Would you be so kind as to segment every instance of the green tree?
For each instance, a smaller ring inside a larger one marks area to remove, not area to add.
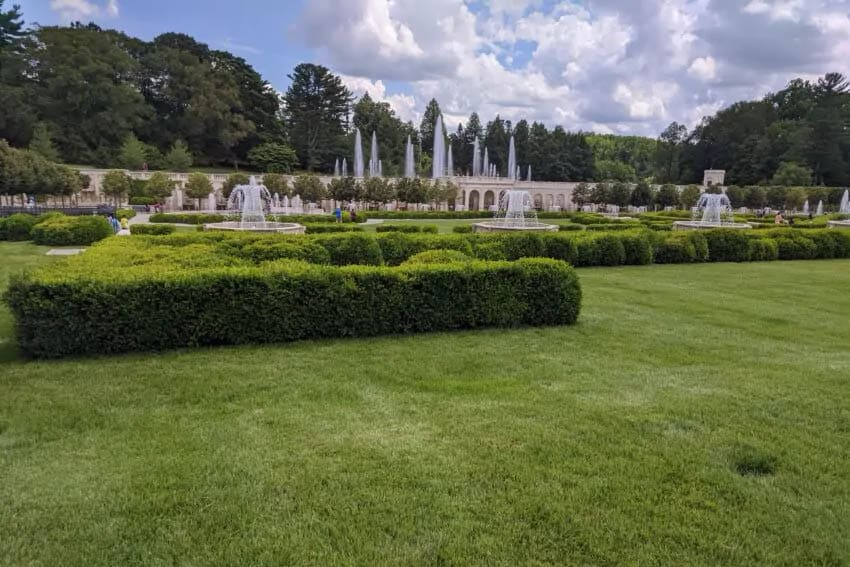
[[[811,170],[803,166],[794,163],[782,162],[771,180],[773,185],[788,186],[807,186],[811,185],[812,178],[812,174]]]
[[[632,191],[628,184],[623,182],[616,182],[609,187],[608,198],[610,203],[619,207],[626,207],[630,203]]]
[[[241,173],[232,173],[226,179],[222,187],[222,196],[228,200],[232,191],[237,185],[247,185],[250,180],[248,175]]]
[[[176,183],[166,174],[162,172],[154,172],[148,180],[145,187],[147,196],[154,198],[158,203],[171,196],[176,185]]]
[[[682,146],[687,136],[687,128],[683,125],[681,125],[676,122],[672,122],[661,134],[657,140],[655,154],[655,176],[658,181],[664,183],[671,183],[679,180],[681,175],[681,162]]]
[[[435,136],[434,129],[437,117],[442,114],[438,102],[432,98],[428,103],[420,123],[419,132],[421,147],[421,153],[432,157],[433,152],[434,136]],[[441,134],[445,136],[445,124],[444,130]]]
[[[593,187],[590,194],[591,202],[598,205],[606,204],[610,203],[610,198],[611,184],[603,182],[598,182]]]
[[[407,136],[410,135],[412,140],[416,140],[415,132],[411,126],[404,123],[398,118],[390,105],[385,102],[376,102],[367,93],[354,105],[353,120],[354,126],[360,129],[364,141],[370,141],[372,132],[376,133],[380,146],[380,158],[382,162],[384,176],[401,176],[403,172]],[[364,147],[364,153],[369,154]],[[354,157],[349,153],[350,158]]]
[[[277,194],[280,196],[291,196],[291,189],[286,177],[278,173],[268,173],[263,176],[263,183],[271,194]]]
[[[12,5],[11,9],[4,11],[3,8],[4,0],[0,0],[0,50],[4,49],[18,41],[26,34],[23,29],[24,23],[19,5]]]
[[[328,187],[328,195],[337,201],[350,202],[354,201],[360,198],[361,194],[361,186],[354,177],[340,177],[332,179]],[[368,178],[371,179],[380,179],[378,178]]]
[[[117,161],[117,165],[122,168],[130,170],[141,170],[147,162],[146,146],[134,134],[129,133],[125,139],[119,151]]]
[[[631,195],[631,205],[638,207],[646,207],[650,205],[652,201],[652,192],[649,184],[644,181],[640,181],[635,187]]]
[[[699,186],[691,184],[684,188],[678,196],[678,204],[685,209],[690,209],[695,206],[701,195],[701,190]]]
[[[767,197],[764,188],[757,186],[750,186],[745,189],[745,194],[744,203],[747,208],[758,209],[765,207],[767,203]]]
[[[187,144],[183,140],[177,139],[172,145],[168,153],[164,156],[163,160],[165,168],[171,171],[180,172],[185,172],[191,167],[193,160],[192,156]]]
[[[395,200],[396,196],[395,187],[388,179],[375,177],[364,180],[363,185],[363,198],[370,203],[387,203]]]
[[[346,123],[352,99],[352,95],[339,78],[323,66],[308,64],[299,64],[289,76],[291,83],[284,97],[284,114],[289,133],[289,140],[297,154],[302,168],[309,170],[331,171],[336,157],[346,153],[345,135]]]
[[[261,171],[272,173],[287,173],[291,172],[298,162],[298,158],[294,150],[286,144],[270,142],[255,146],[248,154],[248,161]]]
[[[46,159],[52,162],[56,162],[60,161],[59,155],[52,141],[51,135],[47,125],[42,122],[37,124],[33,132],[33,136],[29,145],[29,149],[41,155]]]
[[[201,199],[206,199],[213,191],[213,187],[208,176],[205,174],[199,172],[195,172],[190,174],[184,188],[186,195],[191,198],[196,199],[196,206],[199,211],[202,208],[200,202]]]
[[[573,189],[572,196],[573,203],[580,207],[592,203],[592,188],[587,182],[581,182]]]
[[[297,176],[294,181],[293,188],[293,194],[300,196],[303,201],[317,203],[326,197],[327,192],[325,187],[317,176],[310,174],[306,174]]]
[[[595,162],[596,175],[598,179],[625,182],[633,182],[636,178],[636,172],[632,166],[623,162],[615,160],[597,160]]]
[[[106,195],[112,197],[116,205],[120,205],[124,196],[131,190],[131,178],[122,171],[114,170],[105,174],[101,184],[102,192]]]
[[[669,207],[676,207],[679,203],[679,193],[676,187],[671,184],[664,184],[659,189],[655,197],[655,203],[662,208]]]
[[[800,187],[794,187],[787,190],[785,194],[785,200],[784,204],[786,209],[797,210],[801,209],[807,197],[806,190]]]
[[[732,207],[737,208],[745,206],[746,200],[746,190],[742,187],[735,185],[727,187],[726,194],[730,201]]]

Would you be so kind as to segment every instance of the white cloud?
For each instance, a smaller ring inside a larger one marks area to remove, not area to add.
[[[53,11],[58,13],[63,20],[69,22],[79,20],[87,20],[96,19],[103,16],[111,18],[116,18],[119,14],[119,8],[117,0],[108,0],[104,6],[88,0],[51,0],[50,7]]]
[[[514,121],[523,118],[576,129],[657,135],[672,120],[692,125],[724,105],[780,89],[792,78],[814,76],[845,68],[850,52],[850,21],[845,0],[589,0],[585,2],[529,0],[309,0],[296,23],[296,33],[307,46],[316,50],[318,61],[347,76],[347,84],[391,105],[402,118],[417,120],[432,96],[440,103],[447,124],[453,128],[475,110],[486,123],[497,114]]]
[[[717,74],[717,64],[712,56],[695,58],[688,69],[689,74],[704,82],[710,81],[716,78]]]

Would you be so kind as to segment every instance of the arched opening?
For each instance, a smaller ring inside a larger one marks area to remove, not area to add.
[[[479,210],[479,192],[476,190],[471,190],[469,194],[469,210]]]
[[[565,203],[564,196],[563,194],[559,194],[556,199],[556,205],[558,209],[563,210],[565,207]]]
[[[534,207],[539,210],[542,209],[543,205],[543,199],[542,195],[538,193],[534,195],[533,199],[534,203]]]
[[[554,204],[554,199],[553,195],[549,194],[547,195],[546,196],[546,209],[549,210],[553,208]]]
[[[485,191],[484,197],[483,208],[488,211],[490,210],[490,207],[494,205],[494,194],[492,190]]]

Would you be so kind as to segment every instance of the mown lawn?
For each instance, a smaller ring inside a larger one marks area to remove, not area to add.
[[[0,564],[91,565],[469,564],[847,565],[850,550],[850,260],[746,264],[630,267],[580,270],[586,301],[577,327],[499,330],[202,350],[52,362],[0,363]],[[2,274],[46,258],[33,246],[0,244]],[[0,331],[10,340],[5,310]]]

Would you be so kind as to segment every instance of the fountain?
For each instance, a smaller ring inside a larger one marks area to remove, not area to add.
[[[339,177],[340,175],[340,165],[339,158],[335,158],[334,171],[334,177]]]
[[[411,141],[411,137],[412,136],[408,135],[405,156],[405,162],[404,177],[411,179],[415,177],[414,160],[414,149]]]
[[[839,205],[839,213],[844,214],[850,214],[850,191],[845,190]],[[839,228],[850,229],[850,219],[846,219],[842,220],[832,220],[827,222],[828,226],[834,228]]]
[[[686,230],[720,228],[745,229],[753,228],[748,223],[734,223],[733,212],[729,198],[724,194],[717,194],[703,193],[700,197],[694,210],[694,219],[690,221],[677,221],[673,223],[673,230]],[[702,212],[701,219],[697,219],[701,210]]]
[[[364,163],[361,134],[359,128],[355,128],[354,166],[354,178],[363,178],[364,174]]]
[[[488,152],[488,150],[485,146],[483,155],[482,168],[483,172],[481,173],[488,178],[490,175],[490,166]]]
[[[804,215],[808,215],[810,210],[809,202],[807,199],[804,203],[802,210],[802,212]]]
[[[251,175],[248,185],[238,185],[234,187],[228,200],[227,210],[239,212],[240,220],[204,224],[204,230],[215,230],[238,231],[289,233],[304,234],[305,226],[295,223],[270,222],[265,220],[265,212],[272,200],[270,193],[264,185],[257,184],[255,177]]]
[[[453,177],[453,172],[454,168],[453,163],[453,156],[451,143],[449,143],[447,149],[446,167],[447,169],[446,173],[448,177]]]
[[[509,148],[507,170],[507,177],[510,177],[516,179],[516,153],[514,136],[511,135],[509,143]]]
[[[347,177],[348,175],[347,163],[347,159],[343,157],[342,164],[342,168],[341,173],[343,177]]]
[[[475,177],[481,175],[480,154],[479,141],[477,135],[473,143],[472,165],[472,176]]]
[[[376,132],[373,130],[371,141],[369,165],[369,177],[381,177],[381,164],[379,158],[378,146]]]
[[[823,201],[819,200],[816,210],[816,216],[820,216],[823,215]]]
[[[532,169],[530,163],[528,166],[527,172],[527,176],[526,180],[527,182],[531,182],[532,180]]]
[[[558,226],[539,222],[532,198],[529,192],[521,190],[507,190],[500,197],[496,214],[492,220],[473,224],[473,232],[502,232],[523,231],[554,232],[558,231]]]
[[[442,117],[438,116],[435,123],[433,135],[434,135],[433,147],[432,176],[433,179],[438,179],[444,176],[445,170],[445,158],[446,154],[445,147],[445,142],[443,134],[443,128]]]

